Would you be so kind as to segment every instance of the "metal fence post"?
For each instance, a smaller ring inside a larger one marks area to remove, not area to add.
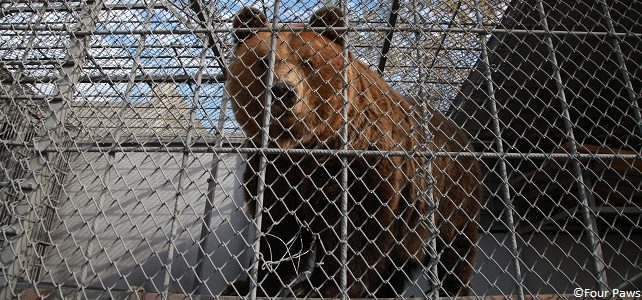
[[[199,293],[199,288],[202,284],[205,276],[204,270],[205,258],[207,254],[206,251],[209,240],[209,235],[211,232],[211,225],[212,211],[214,208],[214,202],[216,195],[216,191],[218,184],[218,174],[219,164],[221,160],[221,154],[214,152],[212,156],[212,161],[208,179],[207,196],[203,214],[203,222],[201,226],[198,255],[197,258],[196,277],[193,284],[193,289],[195,293]],[[224,128],[227,115],[226,114],[227,106],[229,98],[223,89],[223,95],[220,106],[218,123],[216,128],[214,142],[214,147],[218,148],[222,147],[224,139]],[[206,40],[203,44],[207,44]]]
[[[434,156],[427,157],[423,157],[426,161],[423,167],[425,171],[426,181],[426,189],[420,192],[420,197],[424,197],[429,204],[428,216],[424,216],[427,220],[430,234],[425,246],[428,250],[430,258],[433,258],[429,267],[424,267],[422,272],[430,283],[431,287],[431,291],[427,298],[436,300],[439,299],[440,290],[441,286],[438,272],[439,258],[439,254],[437,250],[438,228],[435,221],[435,214],[439,204],[433,196],[433,190],[435,181],[432,175],[432,163]],[[426,80],[424,60],[424,54],[419,49],[423,41],[424,33],[420,30],[416,30],[414,34],[416,50],[414,59],[418,74],[418,89],[419,107],[414,109],[422,109],[422,128],[424,132],[424,147],[420,150],[428,151],[433,137],[429,123],[432,115],[429,100],[430,95],[425,92],[424,87]],[[412,0],[411,4],[412,6],[414,26],[420,27],[418,14],[420,10],[416,0]],[[421,168],[414,176],[423,176]]]
[[[215,209],[214,202],[216,195],[216,191],[218,184],[218,174],[219,164],[221,160],[221,154],[214,152],[212,156],[212,161],[208,181],[206,202],[204,207],[203,216],[203,222],[201,226],[198,255],[197,260],[198,265],[195,270],[197,278],[195,278],[193,285],[193,289],[195,293],[199,293],[200,288],[203,283],[205,275],[204,268],[207,247],[209,240],[209,235],[211,232],[211,227],[212,211]],[[226,117],[225,112],[229,98],[224,95],[220,107],[221,115],[217,127],[217,131],[214,144],[216,148],[222,147],[224,136],[224,125]]]
[[[433,189],[435,184],[435,180],[432,171],[432,164],[435,156],[431,155],[428,157],[421,157],[426,160],[423,167],[425,170],[426,189],[420,192],[428,203],[429,210],[427,212],[428,216],[422,216],[427,219],[429,231],[428,250],[431,260],[428,272],[431,285],[431,291],[428,298],[438,300],[441,286],[438,269],[439,265],[439,253],[437,249],[437,240],[439,237],[439,229],[436,223],[435,215],[439,206],[437,200],[433,195]],[[433,140],[433,134],[430,130],[430,121],[432,117],[432,108],[427,98],[421,98],[421,104],[423,123],[423,139],[424,147],[421,151],[430,151],[430,145]],[[416,176],[423,176],[421,169]]]
[[[642,139],[642,114],[640,108],[636,99],[638,98],[633,88],[628,70],[625,62],[623,53],[621,49],[619,37],[615,35],[615,28],[610,13],[609,8],[605,0],[600,0],[602,11],[606,19],[610,40],[615,51],[618,64],[618,69],[620,70],[629,99],[634,110],[634,114],[637,124],[638,133]]]
[[[211,230],[212,211],[215,209],[214,202],[216,195],[219,165],[221,158],[219,153],[213,152],[208,181],[206,201],[203,212],[203,222],[201,226],[197,259],[197,265],[195,271],[195,276],[192,289],[195,293],[199,293],[202,286],[207,287],[207,285],[203,285],[205,275],[204,270],[205,261],[207,254],[206,252]],[[225,124],[227,116],[227,105],[230,100],[223,87],[223,94],[219,110],[219,117],[215,132],[214,143],[214,147],[219,148],[223,146]],[[211,32],[203,37],[203,54],[200,66],[204,66],[205,52],[207,49],[211,49],[219,64],[223,75],[227,76],[227,74],[225,62],[214,34]],[[197,12],[197,16],[199,20],[205,28],[213,28],[213,24],[208,18],[204,5],[201,0],[191,0],[191,9]],[[195,92],[194,101],[205,111],[200,100],[200,94]],[[210,3],[213,12],[216,3],[214,1]]]
[[[188,175],[186,170],[188,166],[190,147],[192,143],[195,118],[195,106],[193,103],[190,112],[190,116],[189,125],[186,131],[186,135],[187,135],[181,160],[181,165],[178,174],[178,183],[176,192],[174,198],[174,206],[172,213],[170,224],[170,233],[167,245],[168,250],[164,267],[165,271],[163,283],[163,289],[162,294],[164,298],[168,298],[170,285],[173,278],[172,273],[172,266],[174,259],[174,252],[177,251],[176,241],[178,228],[180,224],[180,217],[184,208],[181,204],[186,201],[183,194],[184,190],[184,180]],[[197,91],[201,83],[199,80],[203,71],[199,71],[197,82]]]
[[[260,239],[262,235],[261,229],[262,225],[263,203],[263,194],[266,187],[265,178],[267,163],[266,150],[268,146],[270,137],[269,132],[271,111],[272,95],[271,89],[275,78],[276,49],[280,19],[280,13],[279,8],[282,0],[275,0],[273,7],[273,17],[271,27],[271,34],[269,58],[267,74],[266,90],[263,111],[263,119],[261,141],[260,149],[261,153],[259,164],[256,197],[255,215],[254,218],[256,229],[253,245],[253,258],[250,273],[250,300],[256,300],[257,290],[259,286],[258,277],[258,271],[260,256]]]
[[[87,261],[83,266],[81,270],[81,275],[79,285],[80,293],[76,294],[79,300],[83,296],[87,297],[85,294],[85,289],[90,283],[87,278],[90,269],[91,259],[95,254],[96,244],[100,244],[96,235],[96,230],[99,217],[103,214],[103,208],[105,197],[109,190],[109,183],[111,179],[111,174],[114,170],[115,160],[115,147],[121,143],[121,138],[122,128],[125,122],[124,121],[118,125],[113,132],[112,148],[105,155],[107,159],[106,169],[104,175],[104,180],[105,188],[103,189],[96,205],[96,212],[91,222],[90,229],[91,236],[87,244],[86,256]],[[133,61],[129,73],[130,74],[125,91],[123,95],[123,100],[129,104],[133,90],[135,84],[133,80],[140,66],[140,58],[145,47],[146,43],[146,34],[141,34],[139,43],[136,48]],[[153,3],[147,9],[147,15],[143,24],[148,25],[151,19],[153,12]],[[123,104],[120,108],[120,115],[123,115],[129,107]]]
[[[191,153],[190,148],[192,145],[194,134],[199,134],[194,132],[196,119],[195,114],[197,108],[201,107],[200,95],[204,70],[206,66],[206,54],[210,40],[206,38],[199,58],[199,65],[196,77],[196,86],[194,90],[194,94],[190,112],[189,124],[186,130],[186,139],[181,161],[181,168],[179,171],[179,176],[178,189],[175,196],[175,204],[171,221],[171,229],[170,238],[168,242],[168,248],[167,261],[165,269],[164,282],[164,289],[163,293],[164,297],[168,297],[170,281],[175,248],[176,249],[175,240],[177,233],[177,228],[180,223],[179,219],[182,212],[181,202],[185,202],[183,193],[184,185],[184,181],[188,174],[186,170],[189,166],[188,161]],[[199,256],[204,252],[205,248],[199,249]],[[206,206],[210,205],[212,199],[208,198]],[[203,264],[199,264],[199,270],[200,272]],[[199,278],[194,278],[195,285]]]
[[[348,162],[346,157],[341,157],[341,196],[340,211],[341,215],[340,226],[340,271],[339,286],[341,299],[348,299],[348,287],[347,285],[348,279],[348,205],[349,198],[348,191]],[[342,54],[343,58],[342,75],[342,104],[341,108],[342,122],[342,130],[341,134],[342,146],[342,150],[348,150],[349,139],[347,107],[348,103],[348,94],[349,82],[348,69],[350,65],[348,61],[349,57],[348,42],[348,31],[344,34],[343,41],[343,47]],[[345,0],[341,0],[338,4],[345,19],[345,26],[349,28],[349,22],[347,2]]]
[[[584,182],[582,168],[581,164],[578,157],[577,144],[574,133],[569,111],[569,106],[566,97],[553,42],[547,20],[547,16],[545,12],[542,0],[537,0],[537,8],[543,29],[549,33],[545,35],[545,40],[548,50],[548,60],[551,64],[552,69],[557,91],[556,97],[559,98],[562,109],[562,115],[567,137],[569,143],[578,192],[580,197],[582,218],[586,226],[587,238],[587,242],[593,258],[594,271],[596,278],[597,288],[603,291],[607,291],[607,280],[601,244],[595,215],[588,202],[587,188]]]
[[[502,183],[502,199],[505,205],[507,226],[509,231],[510,247],[510,251],[514,260],[514,269],[516,280],[516,286],[520,300],[524,300],[524,292],[519,255],[519,249],[516,234],[516,226],[514,222],[514,209],[513,201],[510,194],[510,185],[507,173],[507,163],[500,126],[496,99],[488,55],[488,47],[486,43],[486,33],[479,32],[478,39],[481,50],[481,55],[480,60],[486,84],[486,89],[490,102],[492,125],[492,129],[496,139],[497,152],[499,156],[500,175]],[[474,6],[476,23],[476,27],[483,29],[483,20],[479,0],[474,0]]]

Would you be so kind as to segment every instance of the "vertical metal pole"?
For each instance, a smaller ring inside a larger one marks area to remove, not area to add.
[[[212,161],[208,180],[207,197],[203,213],[203,222],[201,226],[199,245],[199,249],[197,258],[196,277],[193,283],[193,291],[197,294],[200,292],[200,288],[205,276],[204,272],[205,258],[207,254],[206,251],[209,241],[212,212],[216,195],[219,165],[221,160],[220,153],[214,152],[212,156]],[[227,105],[229,101],[229,97],[223,88],[223,94],[219,110],[219,117],[215,133],[215,137],[214,144],[216,148],[222,147],[224,136],[224,128],[226,119]],[[222,74],[227,75],[224,59],[214,39],[215,36],[207,34],[204,38],[204,50],[211,48],[219,63]],[[192,0],[192,10],[195,6],[199,12],[199,18],[206,28],[213,28],[212,22],[210,22],[205,14],[204,5],[201,0]],[[210,4],[210,11],[216,11],[216,2],[212,1]],[[205,111],[199,97],[194,100],[198,100],[199,106]],[[204,60],[200,65],[204,65]],[[208,289],[207,285],[203,286]]]
[[[341,168],[341,198],[340,209],[341,213],[340,228],[340,262],[341,266],[340,271],[340,284],[341,299],[348,299],[348,288],[347,284],[348,268],[348,206],[349,197],[348,188],[348,164],[347,157],[343,156],[341,159],[342,170]],[[350,67],[348,45],[348,31],[343,34],[343,43],[344,45],[342,53],[343,58],[342,75],[342,105],[341,109],[342,119],[342,150],[348,150],[349,140],[348,124],[347,105],[349,83],[348,68]],[[339,6],[345,19],[345,26],[349,27],[347,3],[345,0],[341,0]]]
[[[204,209],[203,216],[203,223],[201,227],[199,247],[199,251],[197,259],[198,264],[196,268],[196,275],[199,278],[195,278],[193,285],[193,289],[195,293],[199,293],[199,288],[205,275],[204,272],[205,257],[207,253],[205,253],[209,240],[212,212],[214,208],[214,202],[216,195],[216,189],[218,185],[218,167],[221,160],[220,153],[214,152],[210,172],[210,176],[208,179],[207,198]],[[221,113],[219,121],[217,125],[218,129],[215,138],[215,147],[218,148],[222,147],[224,130],[225,114],[226,108],[229,98],[224,96],[221,103]]]
[[[625,62],[623,53],[621,49],[619,38],[615,34],[615,30],[608,6],[605,0],[600,0],[601,8],[606,19],[610,40],[615,51],[617,60],[627,93],[634,109],[634,116],[636,120],[638,133],[642,139],[642,114],[637,102],[637,97],[632,85],[628,70]]]
[[[274,7],[271,32],[270,48],[265,96],[263,112],[263,118],[261,142],[261,153],[258,172],[257,193],[255,212],[254,218],[256,227],[256,231],[253,243],[253,260],[250,273],[250,300],[256,300],[258,284],[258,268],[260,256],[260,242],[262,221],[263,201],[263,193],[266,187],[265,178],[267,159],[265,152],[263,150],[267,149],[269,141],[269,131],[271,111],[272,95],[271,89],[273,85],[275,75],[276,53],[276,48],[278,35],[280,14],[279,9],[282,0],[275,0]]]
[[[209,12],[205,8],[205,6],[202,0],[190,0],[190,9],[196,13],[199,24],[207,29],[204,40],[208,40],[209,46],[217,61],[221,71],[222,75],[227,76],[227,71],[225,61],[220,49],[219,48],[219,44],[222,44],[213,29],[214,29],[213,25],[209,18],[210,17]],[[213,9],[218,1],[211,1],[210,5]],[[205,50],[209,47],[204,47]]]
[[[33,141],[36,151],[29,161],[28,165],[31,172],[30,178],[24,183],[33,187],[34,191],[30,193],[27,200],[30,207],[30,211],[27,217],[20,221],[18,225],[23,232],[22,236],[14,241],[8,241],[5,247],[12,250],[14,258],[5,268],[8,281],[0,289],[0,299],[9,299],[16,295],[14,290],[19,276],[25,266],[25,255],[32,242],[31,235],[35,225],[33,221],[39,218],[36,208],[40,205],[44,198],[48,197],[46,174],[50,167],[49,163],[51,154],[45,152],[48,148],[60,146],[61,140],[65,138],[65,123],[68,105],[73,99],[84,64],[91,35],[83,36],[77,36],[70,32],[70,40],[68,50],[65,56],[65,62],[62,66],[59,79],[55,81],[53,96],[45,98],[46,104],[42,108],[48,112],[37,136]],[[73,28],[79,31],[94,31],[98,17],[98,13],[104,4],[102,0],[86,1],[78,14],[79,18]]]
[[[480,33],[478,37],[481,50],[481,61],[486,84],[486,88],[490,103],[493,131],[496,139],[497,151],[499,155],[500,176],[502,183],[502,196],[506,209],[506,221],[509,232],[510,246],[510,250],[514,260],[514,270],[516,278],[516,286],[520,300],[524,300],[524,291],[522,282],[522,278],[518,244],[516,234],[516,226],[514,222],[514,210],[513,201],[510,195],[510,189],[507,171],[507,162],[505,156],[497,107],[497,102],[494,91],[494,84],[492,77],[488,55],[488,51],[484,32]],[[474,0],[476,20],[476,27],[483,28],[483,18],[480,5],[478,0]]]
[[[383,75],[388,57],[387,56],[389,52],[391,44],[394,34],[395,30],[390,30],[387,34],[383,42],[380,59],[379,58],[378,68],[379,74]],[[400,7],[399,0],[392,0],[391,8],[387,26],[392,28],[396,27],[397,20],[398,16],[398,12]]]
[[[423,157],[425,164],[423,167],[425,171],[426,188],[421,192],[424,196],[429,204],[428,216],[422,216],[427,219],[429,233],[428,250],[431,260],[428,272],[431,285],[431,291],[427,298],[436,300],[439,299],[439,293],[441,286],[438,273],[439,258],[439,254],[437,250],[437,240],[439,236],[439,230],[436,223],[435,214],[439,205],[438,201],[433,196],[433,190],[435,183],[432,171],[432,163],[435,158],[432,154],[430,157]],[[428,99],[422,98],[420,103],[422,111],[423,144],[422,151],[429,151],[434,136],[430,130],[430,121],[432,117],[432,108],[428,102]],[[421,171],[416,175],[423,176]]]
[[[430,69],[434,68],[434,67],[438,61],[439,55],[442,51],[442,50],[445,51],[446,46],[445,45],[447,36],[447,32],[443,32],[440,40],[439,45],[436,50],[428,69]],[[451,16],[447,26],[446,29],[448,29],[452,28],[455,23],[455,19],[460,10],[462,3],[463,0],[458,0],[454,10]]]
[[[589,190],[593,185],[593,181],[592,179],[593,175],[588,171],[586,171],[582,173],[584,177],[583,178],[585,182],[585,184],[587,188],[587,202],[589,209],[593,210],[597,209],[595,200],[593,192]],[[590,163],[587,167],[587,169],[592,170],[591,166],[595,164],[594,163]]]
[[[103,207],[104,199],[109,193],[109,188],[110,174],[114,166],[115,160],[115,152],[112,149],[107,155],[107,163],[103,181],[105,186],[101,192],[101,193],[96,204],[96,212],[92,219],[91,217],[90,232],[91,236],[87,244],[86,256],[87,260],[81,269],[79,286],[80,292],[76,295],[77,299],[88,298],[85,294],[85,289],[89,283],[87,280],[89,270],[91,264],[89,260],[96,255],[96,245],[98,242],[98,238],[96,235],[96,230],[99,217],[103,212]],[[134,59],[130,72],[130,78],[127,85],[124,96],[124,100],[128,101],[130,98],[134,84],[133,79],[134,78],[139,65],[139,59]],[[139,44],[135,54],[135,58],[139,58],[145,46],[146,35],[141,35]],[[113,145],[118,145],[120,142],[120,138],[122,123],[114,131],[115,136],[114,137]],[[147,24],[151,18],[150,7],[145,23]],[[123,105],[120,110],[123,111],[127,109],[127,105]]]
[[[193,288],[194,292],[198,294],[204,276],[205,252],[209,240],[212,212],[216,192],[218,172],[218,165],[220,161],[220,153],[213,152],[212,161],[208,180],[207,197],[203,213],[203,222],[200,233],[199,248],[197,259],[198,264],[195,271],[197,278],[194,279]],[[229,97],[224,94],[221,100],[218,123],[215,133],[215,147],[219,148],[222,146],[224,125],[226,117],[226,108]],[[209,39],[205,38],[204,41],[203,51],[201,57],[200,66],[205,66],[206,52],[209,46]],[[198,107],[203,108],[200,98],[200,91],[201,87],[199,78],[198,80],[199,84],[196,89],[195,93],[194,102],[198,104]]]
[[[586,227],[587,239],[593,258],[595,276],[598,289],[604,291],[608,290],[605,268],[601,245],[598,237],[599,233],[594,213],[590,210],[587,193],[586,186],[583,179],[583,174],[581,164],[577,156],[577,146],[571,121],[568,104],[565,95],[564,88],[560,73],[559,66],[556,57],[555,50],[550,33],[544,36],[548,49],[548,60],[550,61],[557,90],[557,96],[560,100],[563,112],[563,122],[566,132],[568,141],[571,147],[570,151],[573,158],[573,165],[576,178],[578,192],[580,197],[582,217]],[[546,14],[541,0],[537,0],[537,7],[544,31],[549,31]]]
[[[196,268],[196,274],[197,278],[194,279],[193,288],[194,292],[198,294],[204,277],[204,267],[207,247],[209,238],[212,214],[216,192],[218,176],[218,166],[221,159],[219,153],[213,152],[210,174],[208,180],[207,197],[203,213],[203,223],[201,226],[199,248],[197,259],[198,264]],[[222,147],[227,106],[229,99],[223,88],[223,96],[221,100],[217,129],[215,133],[215,147],[218,148]],[[208,43],[208,39],[204,39],[204,54]],[[194,99],[202,106],[200,97]],[[205,65],[202,61],[201,66]],[[203,59],[206,57],[202,56]]]
[[[183,193],[184,189],[184,181],[187,176],[186,170],[188,166],[189,156],[190,153],[189,148],[192,142],[193,133],[195,118],[194,113],[195,111],[193,104],[190,113],[190,123],[187,129],[187,135],[181,162],[181,169],[179,170],[179,174],[177,190],[174,198],[175,203],[171,220],[171,225],[170,237],[168,241],[168,251],[166,259],[163,287],[163,298],[169,298],[169,289],[173,260],[176,247],[175,242],[178,228],[179,218],[182,213],[183,208],[181,204],[185,201]]]
[[[439,300],[439,293],[441,287],[438,272],[439,258],[439,254],[437,250],[438,227],[435,218],[435,214],[439,204],[433,196],[433,190],[435,181],[432,175],[432,163],[435,158],[433,156],[425,158],[425,164],[423,167],[425,171],[426,188],[420,192],[429,204],[428,216],[422,216],[427,219],[429,234],[429,240],[425,241],[431,260],[431,265],[422,271],[431,284],[431,290],[429,295],[424,295],[429,299]],[[425,79],[424,64],[424,56],[420,49],[423,41],[423,31],[418,30],[414,32],[416,45],[415,58],[418,74],[418,82],[419,88],[418,95],[419,101],[414,101],[419,104],[422,111],[422,123],[424,144],[422,150],[427,152],[433,139],[433,136],[430,130],[430,121],[432,114],[431,108],[427,95],[424,90]],[[417,5],[417,0],[412,0],[413,22],[413,26],[421,27],[420,20],[418,16],[420,9]],[[421,169],[415,176],[424,176]]]
[[[187,176],[187,169],[189,165],[190,149],[193,140],[196,118],[195,113],[197,108],[201,107],[200,100],[200,93],[202,86],[202,79],[205,66],[207,65],[205,60],[208,47],[209,39],[205,38],[204,45],[199,60],[199,67],[196,76],[196,86],[190,111],[189,123],[186,132],[186,138],[181,161],[181,168],[179,171],[179,180],[175,197],[175,203],[171,223],[170,238],[168,242],[168,252],[166,260],[166,270],[164,278],[164,284],[163,297],[168,298],[169,288],[174,257],[174,251],[177,251],[175,241],[178,228],[179,218],[182,213],[183,208],[181,204],[185,202],[184,193],[184,181]],[[195,283],[199,278],[194,278]],[[180,286],[181,290],[184,287]]]

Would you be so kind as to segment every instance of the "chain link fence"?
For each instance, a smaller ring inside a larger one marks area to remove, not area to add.
[[[0,0],[0,291],[0,298],[128,298],[310,297],[529,298],[642,296],[642,113],[642,2],[635,0],[439,0],[310,2],[302,0],[246,1],[159,0],[155,1],[52,1]]]

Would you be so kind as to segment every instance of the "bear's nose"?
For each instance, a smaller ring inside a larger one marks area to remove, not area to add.
[[[295,87],[289,83],[278,82],[273,85],[272,89],[271,89],[274,97],[273,101],[282,105],[287,108],[294,106],[296,100]]]

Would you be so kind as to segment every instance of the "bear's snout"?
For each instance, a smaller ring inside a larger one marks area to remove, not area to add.
[[[295,86],[287,83],[282,82],[278,82],[273,85],[271,90],[274,97],[272,102],[275,104],[280,105],[284,108],[292,108],[296,103],[296,99],[297,99],[296,95]]]

